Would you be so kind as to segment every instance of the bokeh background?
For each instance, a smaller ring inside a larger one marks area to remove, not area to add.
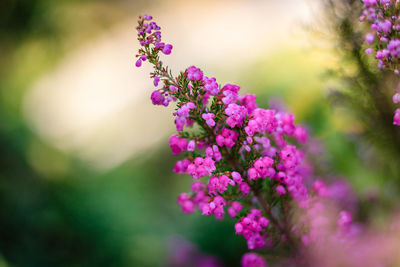
[[[398,175],[397,169],[377,164],[370,156],[371,147],[368,142],[361,142],[359,136],[363,128],[359,120],[344,108],[332,105],[330,94],[340,83],[329,76],[329,70],[342,64],[337,52],[338,47],[319,26],[325,10],[319,1],[307,0],[264,1],[258,0],[203,1],[89,0],[2,0],[0,6],[0,266],[178,266],[181,258],[214,260],[225,266],[238,266],[241,255],[246,249],[244,239],[234,235],[233,220],[227,219],[221,222],[198,214],[184,215],[175,202],[178,194],[189,189],[190,176],[173,174],[172,168],[177,158],[171,156],[167,139],[174,131],[172,107],[166,109],[151,105],[152,80],[148,78],[149,66],[136,69],[134,56],[138,48],[135,30],[137,15],[152,14],[163,31],[163,40],[174,45],[173,53],[164,59],[176,72],[194,64],[222,84],[228,82],[239,84],[244,92],[257,94],[259,107],[280,106],[296,114],[296,121],[307,125],[317,145],[326,174],[347,179],[359,196],[367,201],[369,210],[374,209],[372,202],[381,199],[385,207],[391,207],[399,187],[389,179]],[[186,266],[201,266],[198,260]],[[375,214],[385,212],[380,205]]]

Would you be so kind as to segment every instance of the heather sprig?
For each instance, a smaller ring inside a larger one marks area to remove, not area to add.
[[[371,32],[365,35],[365,42],[370,45],[374,44],[375,49],[369,47],[366,51],[367,54],[374,53],[376,59],[378,59],[378,68],[387,68],[393,70],[396,74],[400,73],[398,69],[400,56],[400,47],[399,32],[400,28],[399,7],[400,2],[397,0],[363,0],[364,9],[360,17],[360,21],[368,21],[371,25]]]
[[[388,69],[393,70],[395,74],[399,74],[400,56],[400,1],[396,0],[363,0],[364,9],[360,18],[360,22],[365,20],[370,23],[371,32],[365,35],[365,42],[370,45],[374,45],[374,48],[368,47],[365,51],[368,55],[373,53],[378,61],[378,68],[383,69]],[[395,114],[393,118],[393,125],[400,125],[400,108],[395,110]],[[400,103],[399,95],[397,92],[393,97],[393,103]]]

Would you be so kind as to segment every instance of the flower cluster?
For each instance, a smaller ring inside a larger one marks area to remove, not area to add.
[[[294,205],[307,210],[310,196],[301,176],[305,173],[303,162],[304,154],[298,147],[307,141],[307,133],[303,127],[294,124],[295,119],[293,114],[257,107],[255,95],[248,94],[243,96],[239,94],[240,86],[232,84],[219,85],[215,78],[206,77],[200,68],[192,66],[175,76],[159,59],[160,52],[169,55],[172,47],[161,42],[160,28],[147,16],[139,17],[138,38],[141,45],[136,66],[140,67],[142,61],[147,60],[154,66],[154,70],[150,75],[156,88],[151,97],[153,104],[166,106],[171,102],[176,101],[175,123],[178,133],[170,137],[169,142],[173,155],[184,154],[184,158],[175,164],[174,172],[190,174],[194,180],[190,193],[181,193],[177,200],[184,213],[193,213],[196,209],[206,216],[214,215],[218,219],[222,219],[226,212],[237,221],[235,228],[236,234],[245,236],[249,250],[264,248],[267,238],[271,242],[293,245],[299,241],[295,238],[288,209]],[[265,262],[255,254],[247,254],[242,258],[243,266],[265,266]],[[196,131],[190,129],[195,123],[198,127]]]
[[[248,247],[250,249],[254,249],[261,248],[265,246],[265,236],[263,233],[268,225],[270,221],[266,218],[261,216],[261,211],[257,209],[252,209],[248,215],[240,219],[235,225],[236,234],[241,234],[246,238]]]
[[[399,38],[400,22],[398,15],[400,1],[386,0],[363,0],[364,9],[360,18],[361,21],[367,20],[371,25],[371,32],[365,35],[365,42],[370,45],[375,44],[376,49],[368,48],[365,53],[369,54],[374,53],[377,60],[378,58],[378,68],[388,68],[393,70],[397,75],[399,72],[398,67],[400,56],[400,40]]]
[[[225,146],[229,148],[231,148],[234,146],[239,134],[235,131],[225,128],[221,130],[220,134],[217,135],[215,139],[216,143],[221,147]]]
[[[193,179],[198,179],[204,176],[210,176],[216,169],[215,165],[215,161],[212,158],[208,157],[202,158],[204,157],[196,157],[192,163],[188,165],[187,172],[188,174],[192,175]]]
[[[399,74],[400,52],[400,18],[399,14],[400,8],[400,1],[396,0],[363,0],[364,8],[360,19],[361,21],[366,20],[371,24],[371,32],[365,35],[365,42],[370,45],[374,44],[376,49],[368,48],[364,51],[368,54],[374,53],[375,57],[378,61],[378,68],[387,68],[393,70],[395,74]],[[394,125],[400,125],[400,108],[397,108],[393,120]],[[393,97],[393,103],[400,103],[400,96],[397,92]]]

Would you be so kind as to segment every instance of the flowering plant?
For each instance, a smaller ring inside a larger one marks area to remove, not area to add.
[[[235,233],[246,238],[248,250],[258,250],[279,245],[296,252],[298,247],[317,239],[308,226],[311,212],[321,196],[328,197],[328,189],[323,182],[315,182],[312,191],[316,198],[311,198],[310,191],[305,184],[305,176],[310,172],[305,162],[305,153],[299,148],[307,142],[308,136],[305,128],[294,124],[295,115],[275,110],[257,107],[255,95],[249,94],[240,96],[240,86],[232,84],[219,85],[215,78],[205,76],[202,70],[192,65],[175,77],[160,59],[160,54],[170,55],[173,45],[162,42],[160,28],[149,15],[138,17],[138,39],[141,45],[137,57],[136,66],[140,67],[144,61],[150,62],[155,69],[149,74],[157,88],[151,95],[151,100],[154,105],[168,106],[172,102],[176,102],[175,123],[177,132],[168,139],[173,155],[184,154],[184,159],[177,161],[173,170],[177,173],[185,173],[192,176],[191,192],[179,194],[177,201],[184,213],[191,213],[198,209],[204,216],[213,216],[220,221],[226,213],[237,221],[235,225]],[[257,254],[252,252],[244,255],[242,259],[242,266],[266,266],[265,260]],[[352,221],[350,213],[342,212],[339,216],[339,225],[347,225]],[[303,212],[303,217],[294,225],[294,207]]]

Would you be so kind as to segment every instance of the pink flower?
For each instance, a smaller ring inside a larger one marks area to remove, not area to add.
[[[240,87],[236,85],[227,83],[229,84],[225,84],[223,88],[222,89],[223,95],[222,102],[226,105],[228,105],[235,102],[237,100],[238,96],[238,92],[240,89]]]
[[[194,211],[194,206],[195,208],[193,201],[188,197],[186,193],[183,193],[178,196],[178,203],[181,207],[182,208],[182,212],[187,213],[193,213]]]
[[[296,147],[292,145],[288,145],[284,147],[279,154],[286,169],[293,169],[298,165],[301,160],[301,155],[298,154],[297,151]]]
[[[188,102],[177,109],[176,113],[173,114],[176,115],[175,123],[178,131],[182,131],[185,125],[190,126],[191,122],[188,118],[190,114],[190,111],[196,107],[192,102]]]
[[[243,180],[240,174],[240,173],[234,171],[234,172],[231,173],[231,175],[235,183],[240,184],[244,181]]]
[[[235,226],[236,232],[238,234],[242,234],[247,240],[247,244],[249,249],[256,249],[261,248],[265,246],[265,239],[262,234],[263,228],[267,227],[270,221],[266,218],[261,216],[261,211],[257,209],[252,209],[249,214],[245,217],[241,218]]]
[[[221,175],[219,178],[214,176],[215,177],[210,178],[209,184],[208,187],[209,193],[212,195],[217,195],[217,192],[222,194],[223,193],[227,190],[228,185],[232,185],[233,186],[235,185],[234,181],[229,178],[229,177],[225,175]]]
[[[365,38],[365,42],[369,44],[373,43],[374,42],[375,36],[373,33],[370,33],[366,35]]]
[[[352,217],[351,213],[350,213],[346,211],[342,211],[339,213],[338,226],[343,227],[350,225],[352,221]]]
[[[225,213],[224,208],[225,205],[226,207],[226,202],[224,198],[220,196],[216,196],[210,203],[204,205],[202,209],[202,215],[210,216],[210,215],[214,214],[217,220],[218,218],[219,220],[223,218]]]
[[[217,190],[219,185],[219,181],[218,177],[214,176],[215,177],[211,177],[208,183],[208,191],[210,195],[217,195]]]
[[[235,201],[233,202],[232,203],[232,204],[230,208],[228,208],[228,212],[229,216],[233,218],[234,217],[242,210],[242,204],[240,202],[236,201]]]
[[[299,143],[304,144],[307,142],[308,136],[307,132],[305,128],[300,126],[296,126],[298,127],[295,127],[294,134],[293,134],[296,139]]]
[[[220,161],[222,158],[222,156],[219,150],[218,146],[214,145],[213,145],[211,149],[211,147],[207,147],[205,152],[208,157],[212,157],[213,158],[217,161]]]
[[[284,186],[280,185],[279,184],[276,188],[277,193],[280,195],[286,194],[286,190],[285,190]]]
[[[255,161],[253,165],[248,171],[248,175],[250,180],[255,180],[261,177],[261,178],[265,179],[268,175],[271,179],[275,174],[275,170],[271,167],[274,162],[273,158],[268,157],[264,157]]]
[[[233,186],[235,185],[234,181],[229,178],[229,177],[225,175],[221,175],[219,178],[219,183],[218,190],[221,194],[227,190],[228,185],[232,185]]]
[[[244,194],[249,194],[249,193],[251,189],[249,185],[247,183],[243,182],[239,185],[239,190]]]
[[[198,68],[194,67],[196,66],[192,66],[187,69],[187,78],[190,80],[194,81],[198,81],[202,80],[203,76],[203,72]]]
[[[163,105],[163,104],[165,100],[165,98],[163,94],[158,90],[154,91],[153,92],[151,95],[151,100],[154,106],[155,105]]]
[[[172,85],[170,85],[169,88],[171,91],[178,91],[178,88]]]
[[[258,173],[256,169],[254,168],[250,168],[248,171],[248,176],[250,180],[256,180],[258,177]]]
[[[367,7],[373,7],[377,5],[377,1],[375,0],[363,0],[363,2],[365,6],[365,7],[369,8]]]
[[[246,117],[247,113],[247,109],[244,107],[236,104],[230,103],[232,104],[229,104],[225,111],[225,112],[228,116],[226,123],[232,128],[234,128],[236,126],[241,126],[243,122],[243,119]]]
[[[171,44],[167,44],[163,47],[162,52],[166,55],[172,54],[171,53],[171,51],[173,47]]]
[[[323,181],[318,180],[313,183],[312,188],[316,191],[319,196],[324,197],[330,197],[330,193],[329,189]]]
[[[292,114],[280,112],[276,115],[278,122],[278,126],[281,128],[282,132],[288,135],[291,135],[294,131],[295,130],[294,121],[295,118],[293,114]]]
[[[218,83],[217,83],[215,78],[209,78],[204,76],[203,79],[204,84],[204,89],[211,95],[217,95],[219,91],[219,87]]]
[[[247,253],[243,255],[241,261],[241,266],[244,267],[267,267],[267,265],[265,259],[255,253]]]
[[[395,110],[395,114],[393,118],[393,123],[394,125],[398,125],[399,127],[400,123],[400,108],[399,108]]]
[[[178,155],[182,152],[186,150],[188,143],[186,139],[181,138],[177,137],[179,136],[173,135],[169,138],[169,144],[171,148],[173,156],[174,155]]]
[[[187,151],[193,152],[195,148],[195,141],[193,140],[191,140],[188,145],[187,147]]]
[[[154,76],[154,81],[153,82],[154,86],[158,86],[159,82],[160,82],[160,78],[158,76]]]
[[[219,146],[226,146],[230,148],[234,146],[235,142],[236,141],[238,137],[238,133],[232,130],[231,130],[224,128],[221,132],[221,134],[216,136],[216,142],[218,145]]]
[[[236,223],[235,226],[235,230],[236,234],[241,234],[243,231],[243,227],[241,223]]]
[[[395,93],[397,94],[394,94],[392,99],[394,104],[400,103],[400,93]]]
[[[215,117],[216,116],[212,113],[204,113],[203,112],[202,117],[210,127],[214,127],[215,125],[215,121],[213,120]]]
[[[251,94],[247,94],[243,97],[240,97],[240,104],[246,108],[247,109],[247,113],[250,114],[257,108],[257,106],[255,102],[256,100],[256,95]]]
[[[204,176],[210,176],[215,169],[216,169],[214,160],[211,159],[213,158],[207,157],[204,158],[200,157],[196,157],[193,163],[189,164],[187,171],[194,179],[198,179]]]
[[[177,173],[186,173],[187,171],[187,169],[190,163],[192,163],[187,159],[185,159],[181,161],[177,161],[173,169],[174,172]]]
[[[259,108],[258,108],[253,111],[252,116],[254,122],[250,123],[251,119],[249,122],[248,126],[253,128],[250,130],[256,133],[263,133],[267,132],[271,134],[274,130],[275,131],[278,125],[278,121],[275,116],[275,110],[267,110]],[[247,131],[245,127],[246,133]]]

